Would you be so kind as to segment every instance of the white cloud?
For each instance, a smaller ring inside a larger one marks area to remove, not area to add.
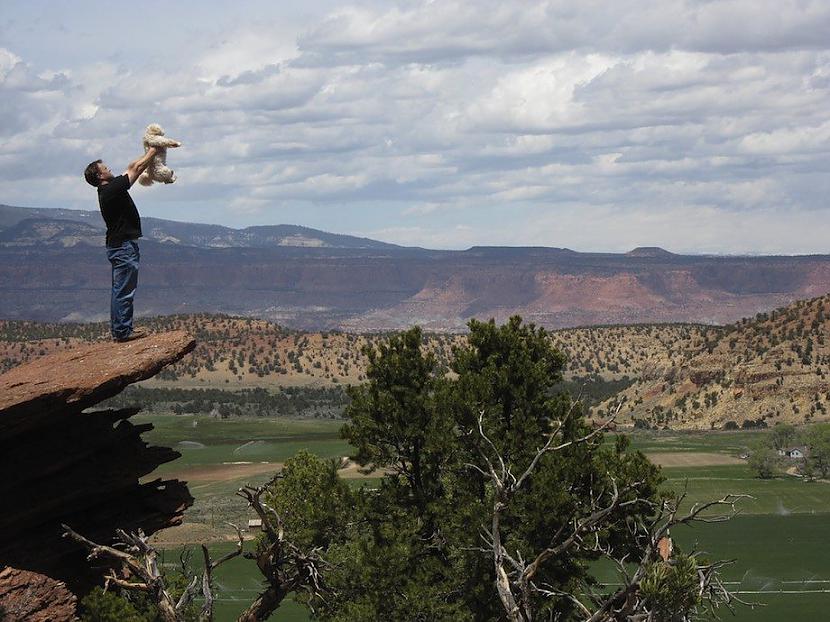
[[[734,0],[708,1],[667,0],[657,3],[640,0],[587,0],[577,3],[566,0],[506,3],[495,0],[472,2],[448,0],[440,2],[412,2],[384,10],[348,8],[333,14],[311,29],[300,40],[300,50],[321,61],[354,63],[357,59],[369,58],[388,62],[434,62],[472,55],[516,57],[556,53],[571,50],[625,53],[641,50],[666,51],[676,49],[724,54],[747,51],[801,49],[825,49],[830,25],[830,6],[820,0]]]
[[[195,16],[180,39],[146,43],[147,54],[65,61],[56,53],[45,66],[12,48],[0,50],[0,201],[91,208],[90,194],[79,193],[80,172],[89,160],[102,156],[116,169],[138,155],[144,126],[155,120],[186,145],[168,156],[181,182],[148,195],[154,206],[177,206],[180,218],[202,220],[208,212],[227,225],[280,221],[283,205],[310,219],[300,223],[326,228],[325,210],[349,205],[355,229],[426,246],[483,243],[567,243],[544,237],[540,223],[559,219],[586,232],[584,248],[617,248],[617,236],[626,231],[625,244],[654,244],[634,233],[659,237],[682,231],[699,236],[701,250],[751,250],[752,244],[720,229],[723,221],[758,236],[759,246],[774,248],[765,236],[777,226],[784,237],[780,249],[811,250],[816,229],[808,223],[827,211],[830,128],[830,4],[808,0],[619,2],[448,2],[367,3],[335,8],[312,4],[290,15],[279,5],[232,16],[227,25]],[[774,210],[784,210],[793,226],[782,228]],[[129,50],[141,49],[138,32],[131,32]],[[207,3],[205,16],[221,10]],[[517,212],[529,222],[511,221]]]

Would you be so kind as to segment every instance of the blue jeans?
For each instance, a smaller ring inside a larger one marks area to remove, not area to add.
[[[137,242],[133,240],[127,240],[119,247],[107,247],[107,255],[112,267],[111,322],[111,332],[114,339],[121,339],[128,337],[133,331],[133,300],[138,281],[138,274],[140,254]]]

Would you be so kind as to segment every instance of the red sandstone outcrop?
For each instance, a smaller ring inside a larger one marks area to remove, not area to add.
[[[169,448],[149,446],[140,436],[153,425],[135,425],[127,420],[139,409],[103,410],[92,412],[86,409],[120,392],[128,384],[151,377],[167,365],[177,361],[196,346],[189,334],[180,331],[157,334],[123,344],[103,341],[49,355],[20,366],[0,376],[0,467],[5,475],[0,481],[0,495],[3,511],[0,515],[0,608],[9,609],[2,595],[17,593],[10,582],[20,580],[15,567],[65,581],[72,590],[82,589],[99,576],[89,567],[84,551],[62,537],[61,522],[99,543],[112,541],[116,527],[130,531],[141,529],[147,534],[181,523],[183,511],[194,502],[184,481],[158,479],[143,484],[138,480],[181,454]],[[48,619],[63,620],[57,613]]]
[[[117,394],[129,384],[152,377],[166,366],[179,360],[195,347],[195,340],[186,333],[178,331],[154,335],[124,343],[104,341],[46,356],[15,368],[0,377],[0,441],[24,431],[38,427],[42,421],[60,413],[73,413],[78,412]]]
[[[725,323],[830,290],[830,256],[728,257],[674,255],[654,248],[638,249],[629,254],[579,253],[564,249],[476,247],[465,251],[440,251],[353,242],[339,249],[341,236],[322,238],[316,233],[263,235],[252,230],[220,233],[216,226],[171,223],[149,228],[142,249],[151,260],[142,272],[142,304],[158,313],[218,312],[272,319],[286,326],[311,330],[343,329],[359,332],[405,328],[415,323],[431,330],[463,331],[469,318],[506,320],[512,313],[549,328],[596,324],[674,322]],[[0,316],[46,321],[68,318],[83,320],[100,312],[100,300],[109,296],[107,265],[101,263],[99,243],[87,247],[88,231],[65,222],[30,223],[0,231]],[[321,243],[318,248],[281,246],[287,239],[293,244]],[[89,214],[84,221],[100,223],[100,215]],[[21,282],[32,295],[19,295]]]
[[[14,568],[0,568],[0,620],[8,621],[43,622],[67,622],[75,620],[77,598],[69,591],[64,583],[40,574]]]

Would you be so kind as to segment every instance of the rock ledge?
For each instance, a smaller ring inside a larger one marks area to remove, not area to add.
[[[15,368],[0,377],[0,469],[8,476],[0,479],[0,497],[4,510],[0,515],[0,610],[19,605],[5,600],[20,592],[10,582],[20,580],[19,568],[63,582],[75,593],[82,593],[101,575],[90,568],[83,552],[62,537],[61,522],[95,541],[110,542],[117,527],[131,531],[141,529],[147,534],[181,523],[183,511],[194,502],[184,481],[158,479],[142,484],[140,478],[154,471],[156,467],[181,456],[171,448],[149,446],[140,436],[153,425],[136,425],[127,420],[139,409],[89,411],[90,407],[120,392],[129,384],[151,377],[166,366],[179,360],[195,347],[194,339],[183,331],[155,334],[126,343],[101,341],[54,353]],[[69,601],[61,600],[64,609]]]

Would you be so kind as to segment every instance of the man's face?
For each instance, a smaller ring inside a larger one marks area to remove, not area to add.
[[[102,163],[98,163],[98,172],[99,180],[107,182],[114,178],[114,176],[112,172],[108,166],[101,162]]]

